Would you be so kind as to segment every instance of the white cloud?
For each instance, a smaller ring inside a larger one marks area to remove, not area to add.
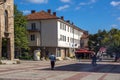
[[[60,11],[66,9],[70,7],[69,5],[63,5],[65,6],[61,6],[56,9],[56,10]]]
[[[118,17],[117,20],[120,21],[120,17]]]
[[[82,2],[78,5],[82,6],[89,5],[94,3],[98,0],[91,0],[88,2]]]
[[[29,14],[32,12],[29,10],[25,10],[21,12],[23,12],[23,14],[26,14],[24,15]]]
[[[62,2],[67,3],[71,2],[71,0],[59,0]]]
[[[116,2],[118,1],[112,1],[110,4],[115,7],[118,6],[120,6],[120,1]]]
[[[98,0],[92,0],[89,2],[94,3]]]
[[[80,8],[80,6],[79,6],[75,8],[75,10],[79,10]]]
[[[29,2],[37,4],[44,3],[48,3],[48,0],[26,0]]]
[[[112,24],[111,27],[113,28],[117,28],[119,26],[115,24]]]
[[[82,2],[78,5],[85,6],[83,5],[88,5],[88,3]]]

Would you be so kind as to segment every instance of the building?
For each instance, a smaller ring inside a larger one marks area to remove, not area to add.
[[[13,15],[14,9],[13,11],[14,8],[13,7],[14,5],[13,0],[0,0],[0,58],[5,58],[6,59],[13,60],[14,58],[14,19]]]
[[[88,46],[89,36],[88,31],[84,31],[80,41],[81,48],[83,49],[87,48],[88,50]]]
[[[32,9],[31,14],[27,15],[27,18],[28,22],[27,27],[29,34],[29,39],[30,43],[29,46],[31,47],[31,51],[33,54],[34,50],[40,49],[41,51],[41,53],[44,57],[45,55],[45,51],[47,50],[51,53],[55,53],[57,57],[59,57],[63,59],[66,57],[70,57],[74,56],[74,53],[75,49],[81,48],[80,47],[80,40],[84,31],[84,30],[81,29],[77,27],[72,23],[71,24],[69,20],[65,21],[63,16],[59,17],[56,16],[56,12],[51,13],[51,11],[49,8],[47,12],[44,11],[36,12],[33,10]]]

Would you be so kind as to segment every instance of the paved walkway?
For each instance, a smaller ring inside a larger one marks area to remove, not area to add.
[[[50,70],[50,66],[49,61],[21,61],[21,64],[5,65],[0,65],[0,80],[120,80],[120,63],[110,62],[106,61],[100,62],[96,62],[99,64],[95,67],[92,66],[90,61],[88,60],[83,60],[79,62],[75,60],[65,60],[63,61],[58,61],[56,62],[56,66],[55,70]]]

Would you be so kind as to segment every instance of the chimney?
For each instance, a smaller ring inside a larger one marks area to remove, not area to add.
[[[35,13],[36,11],[35,10],[31,10],[31,13]]]
[[[64,20],[64,16],[61,16],[61,19]]]
[[[71,24],[74,25],[73,21]]]
[[[51,14],[51,9],[48,9],[48,13]]]
[[[70,23],[70,20],[67,20],[68,23]]]
[[[56,12],[53,12],[53,15],[56,16]]]

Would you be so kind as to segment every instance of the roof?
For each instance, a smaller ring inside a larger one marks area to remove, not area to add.
[[[43,10],[39,12],[35,12],[30,14],[26,16],[28,21],[35,20],[43,20],[52,19],[56,19],[61,20],[71,25],[73,25],[74,29],[75,27],[76,29],[81,31],[83,32],[86,31],[79,28],[73,24],[72,24],[69,22],[65,21],[63,16],[61,16],[62,18],[57,17],[55,12],[55,14],[53,13],[52,15],[51,12],[46,12]]]
[[[27,18],[27,20],[40,20],[43,19],[41,20],[46,19],[57,19],[58,17],[49,13],[42,10],[43,11],[33,13],[26,16]]]

